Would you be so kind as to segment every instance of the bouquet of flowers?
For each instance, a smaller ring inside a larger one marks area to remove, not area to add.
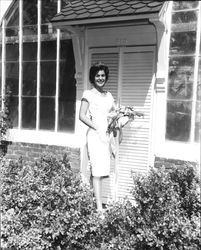
[[[117,108],[111,112],[108,118],[108,124],[107,133],[110,135],[112,132],[114,137],[118,136],[117,135],[117,131],[119,131],[119,143],[121,143],[123,137],[122,132],[122,128],[129,122],[133,121],[135,118],[135,116],[143,117],[145,115],[142,113],[138,112],[134,110],[134,107],[128,106],[122,106],[118,108]]]

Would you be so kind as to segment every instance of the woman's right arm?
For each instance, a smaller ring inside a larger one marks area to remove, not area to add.
[[[87,113],[89,106],[89,104],[87,100],[83,100],[82,99],[79,113],[79,117],[80,121],[81,121],[86,125],[91,128],[95,130],[97,130],[96,126],[95,125],[92,121],[92,120],[87,117]]]

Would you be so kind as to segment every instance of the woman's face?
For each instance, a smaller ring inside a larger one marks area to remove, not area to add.
[[[106,76],[104,70],[99,70],[95,76],[94,83],[95,87],[100,88],[101,88],[105,85],[106,81]]]

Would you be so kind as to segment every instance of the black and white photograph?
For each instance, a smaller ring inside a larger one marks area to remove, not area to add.
[[[201,1],[99,0],[0,0],[0,250],[201,250],[201,56]]]

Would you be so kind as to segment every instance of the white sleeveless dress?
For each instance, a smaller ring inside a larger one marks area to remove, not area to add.
[[[108,176],[110,172],[110,154],[109,141],[109,137],[106,133],[108,124],[108,115],[112,108],[114,103],[114,98],[110,92],[102,93],[98,92],[94,87],[93,89],[84,91],[82,99],[86,99],[89,104],[88,113],[90,118],[94,123],[98,125],[99,133],[93,129],[89,128],[87,135],[87,147],[90,166],[91,166],[92,176],[100,177],[101,176]]]

